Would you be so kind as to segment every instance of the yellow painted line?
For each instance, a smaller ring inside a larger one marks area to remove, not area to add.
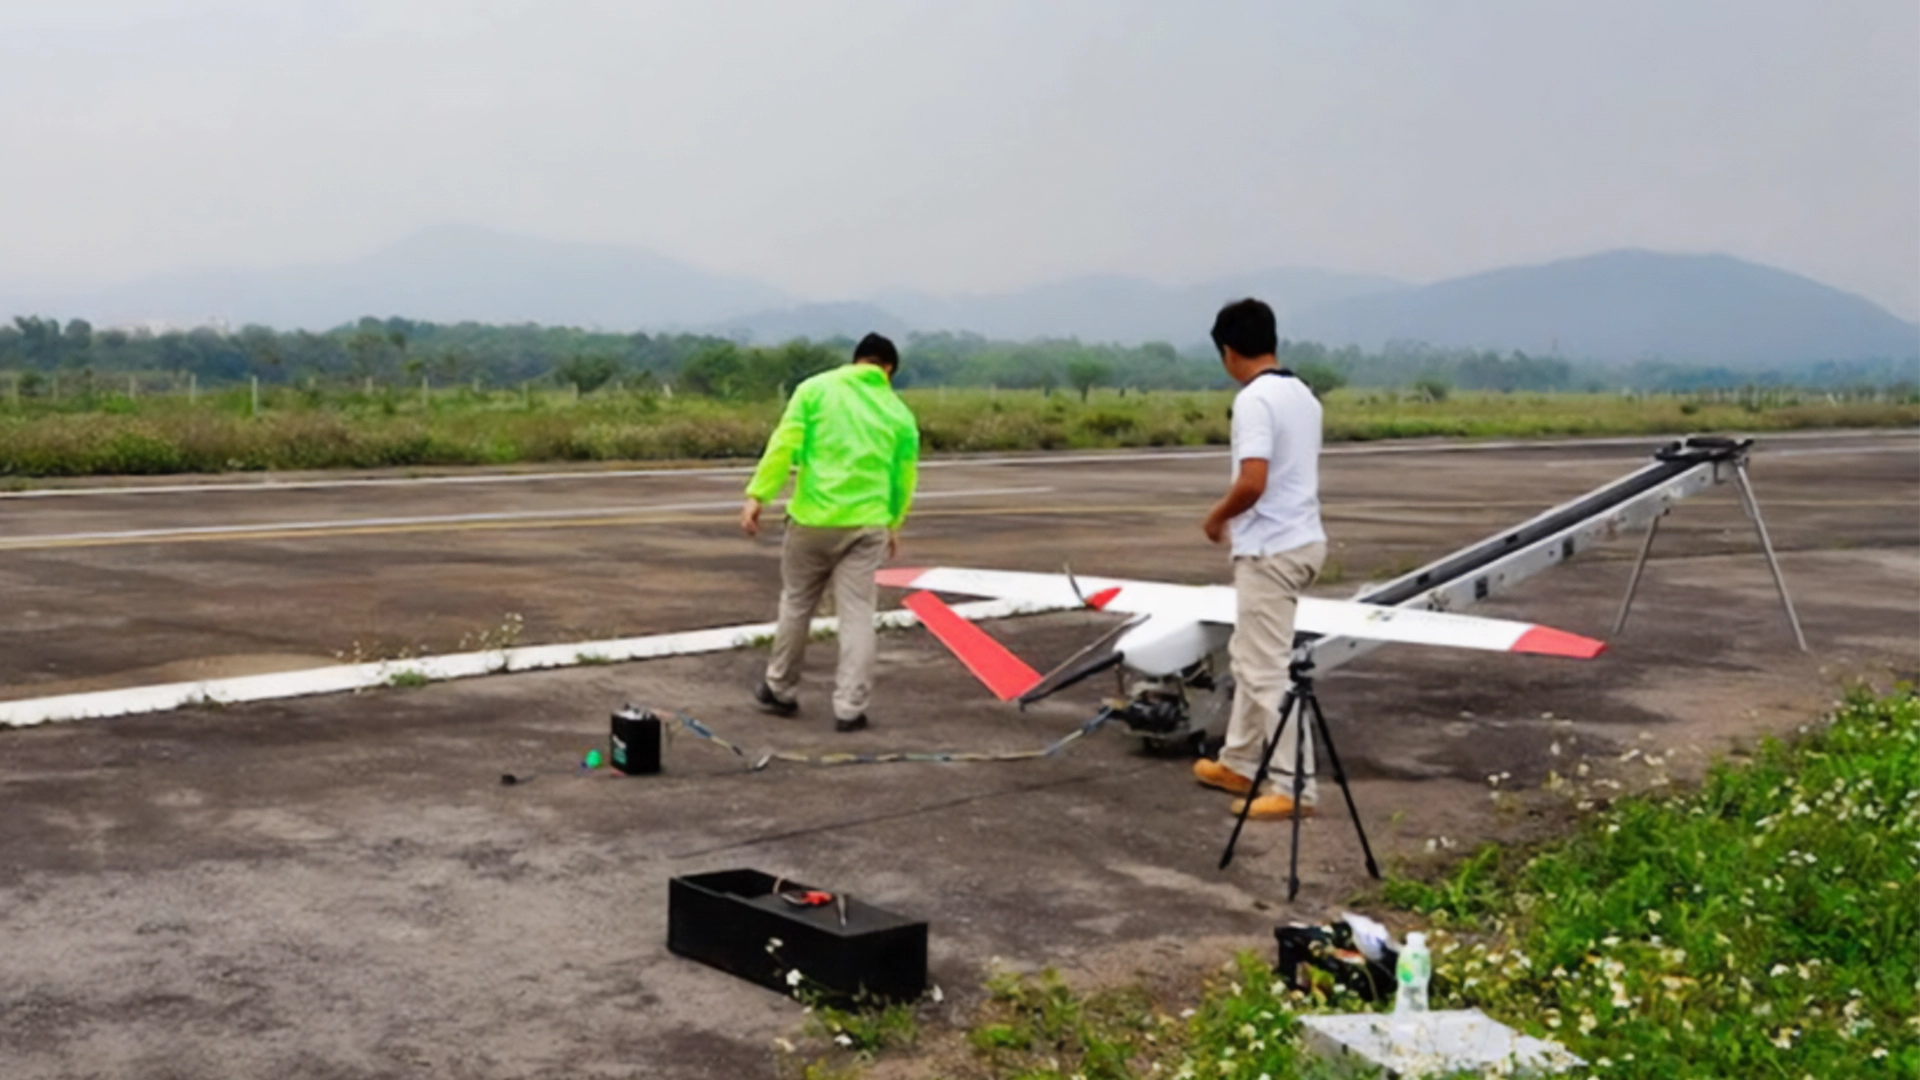
[[[275,540],[409,534],[711,523],[735,518],[736,510],[716,511],[704,513],[666,513],[628,517],[434,523],[290,530],[265,527],[257,531],[151,536],[59,538],[38,541],[33,538],[0,540],[0,552],[164,544]],[[915,520],[937,517],[972,516],[1167,514],[1193,511],[1161,508],[1143,512],[1135,503],[1106,506],[1074,507],[1008,507],[921,511],[913,514]]]
[[[554,523],[584,524],[598,521],[630,523],[635,519],[689,512],[734,513],[741,504],[737,498],[717,501],[600,508],[483,512],[397,517],[370,517],[252,524],[183,526],[27,536],[0,541],[0,549],[127,544],[227,537],[249,539],[295,535],[350,535],[414,530],[451,531],[474,526],[514,526]],[[999,496],[1049,494],[1052,486],[928,491],[919,497],[924,500],[975,499]]]

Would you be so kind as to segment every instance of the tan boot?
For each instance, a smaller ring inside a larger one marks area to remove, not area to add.
[[[1251,791],[1252,784],[1251,779],[1243,776],[1217,761],[1203,758],[1196,761],[1193,768],[1194,777],[1204,785],[1222,790],[1231,794],[1244,796]]]
[[[1251,810],[1247,815],[1250,819],[1271,820],[1292,818],[1295,805],[1290,795],[1276,793],[1258,797],[1253,800]],[[1298,809],[1302,818],[1313,817],[1317,811],[1313,804],[1303,802]],[[1246,799],[1235,799],[1230,807],[1230,813],[1236,816],[1242,812],[1246,805]]]

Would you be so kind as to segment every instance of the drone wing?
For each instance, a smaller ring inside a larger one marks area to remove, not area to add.
[[[984,631],[955,612],[931,592],[913,592],[902,602],[961,662],[1002,701],[1014,699],[1034,689],[1043,680],[1041,675]]]

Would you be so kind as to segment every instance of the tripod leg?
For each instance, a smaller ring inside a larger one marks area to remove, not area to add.
[[[1291,829],[1288,899],[1290,904],[1297,896],[1299,881],[1297,870],[1302,812],[1300,801],[1303,793],[1304,777],[1304,751],[1309,738],[1309,730],[1306,723],[1306,713],[1315,699],[1310,685],[1298,694],[1295,750],[1293,771]],[[1247,809],[1250,810],[1252,799],[1258,796],[1260,789],[1256,786],[1249,796]]]
[[[1665,515],[1665,510],[1650,522],[1647,533],[1630,578],[1629,583],[1610,636],[1618,636],[1624,627],[1652,547],[1661,520]]]
[[[1804,653],[1809,651],[1805,638],[1790,597],[1747,473],[1744,464],[1736,464],[1736,473],[1744,507],[1755,526],[1782,603],[1800,650]]]
[[[1283,697],[1279,707],[1279,722],[1273,734],[1264,745],[1260,764],[1253,779],[1251,788],[1221,856],[1218,867],[1223,870],[1231,863],[1236,845],[1250,811],[1252,802],[1269,774],[1271,757],[1274,752],[1294,710],[1296,699],[1296,690],[1291,684]]]
[[[1305,699],[1310,706],[1319,735],[1337,782],[1343,794],[1361,844],[1370,876],[1377,881],[1381,877],[1345,774],[1327,724],[1316,697],[1310,696]]]

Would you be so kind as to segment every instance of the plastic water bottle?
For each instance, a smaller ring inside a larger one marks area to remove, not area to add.
[[[1399,952],[1397,963],[1397,987],[1394,1014],[1418,1013],[1428,1011],[1428,988],[1431,975],[1431,956],[1423,933],[1408,933],[1405,949]]]

